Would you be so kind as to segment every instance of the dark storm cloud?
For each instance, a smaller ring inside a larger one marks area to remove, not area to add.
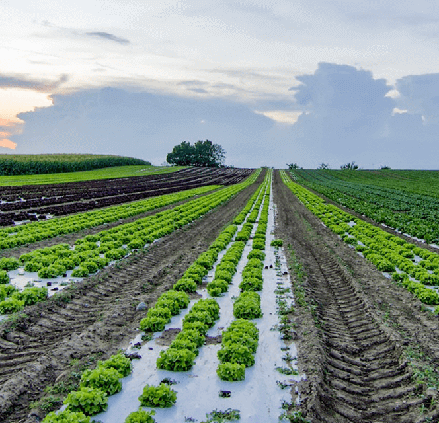
[[[65,75],[61,75],[59,79],[55,81],[41,80],[32,79],[22,75],[10,76],[0,76],[0,87],[7,88],[17,88],[30,89],[35,91],[44,92],[50,92],[57,89],[59,86],[68,80],[68,75],[63,74]]]

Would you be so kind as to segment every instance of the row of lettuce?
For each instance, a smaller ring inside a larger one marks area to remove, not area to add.
[[[28,224],[2,228],[0,230],[0,250],[16,247],[66,234],[75,233],[85,229],[90,229],[100,225],[107,224],[135,216],[162,207],[181,201],[194,196],[203,194],[222,187],[218,185],[212,185],[159,196],[118,206],[112,206],[104,209],[92,211],[41,221],[29,223]]]
[[[181,205],[132,222],[77,239],[72,247],[65,243],[39,249],[23,254],[18,258],[0,258],[0,283],[9,284],[10,278],[7,272],[24,265],[24,270],[30,272],[38,272],[38,278],[54,278],[58,276],[65,275],[68,270],[72,270],[71,277],[85,277],[98,271],[106,266],[112,261],[123,258],[135,250],[143,248],[154,241],[192,222],[226,201],[254,182],[260,173],[259,169],[244,182],[224,188],[215,192],[190,201]],[[0,286],[0,314],[8,314],[19,311],[26,305],[30,305],[47,298],[47,288],[27,288],[21,293],[16,289],[8,285],[4,287]],[[40,295],[34,295],[38,291]],[[23,296],[29,299],[24,300]]]
[[[220,252],[227,248],[237,231],[237,224],[252,210],[259,210],[268,182],[267,178],[251,198],[244,209],[245,215],[241,212],[235,219],[234,223],[223,230],[206,252],[202,253],[170,290],[160,296],[153,307],[148,310],[146,317],[140,321],[140,329],[150,333],[163,331],[166,324],[170,322],[172,316],[178,315],[182,309],[187,308],[190,302],[188,293],[195,292],[217,260]],[[90,423],[90,417],[107,409],[108,396],[121,391],[120,378],[129,374],[132,366],[124,366],[123,371],[117,368],[108,370],[111,366],[100,363],[97,368],[83,373],[79,390],[71,392],[64,402],[67,407],[64,411],[47,415],[43,423],[58,423],[71,422]],[[219,306],[215,298],[197,300],[183,320],[182,329],[167,349],[162,351],[157,361],[157,368],[174,371],[187,371],[192,367],[199,348],[204,344],[207,332],[219,317]],[[222,344],[226,348],[244,340],[249,346],[235,358],[250,364],[247,352],[255,353],[257,345],[258,331],[254,323],[238,318],[224,333]],[[157,386],[146,385],[139,399],[141,407],[171,407],[176,401],[177,395],[167,384],[162,383]],[[148,412],[140,408],[128,416],[124,423],[153,423],[154,410]],[[236,270],[245,242],[241,240],[234,243],[243,247],[237,261],[237,250],[228,256],[234,264],[234,271],[224,269],[219,271],[230,276],[230,281]],[[230,377],[228,372],[225,368],[219,375],[223,375],[225,380],[243,380],[242,375]],[[128,360],[123,356],[119,355],[109,360],[120,362]],[[226,349],[222,354],[226,361],[229,355]],[[238,363],[240,370],[245,368],[244,364]],[[250,346],[249,338],[254,340]]]
[[[324,200],[291,180],[285,171],[281,171],[281,175],[285,183],[306,207],[322,220],[327,227],[337,234],[346,242],[351,245],[369,261],[373,263],[380,271],[391,273],[392,279],[403,286],[421,300],[424,304],[431,305],[439,305],[439,294],[428,286],[439,286],[439,255],[410,243],[399,237],[391,234],[348,213],[331,204],[327,204]],[[439,312],[438,306],[435,312]]]
[[[334,201],[359,213],[399,231],[424,240],[429,243],[439,243],[439,228],[437,224],[439,217],[439,199],[431,196],[412,193],[403,190],[368,184],[341,180],[335,176],[333,172],[314,170],[293,170],[297,182],[322,194]],[[345,171],[337,174],[346,175]]]

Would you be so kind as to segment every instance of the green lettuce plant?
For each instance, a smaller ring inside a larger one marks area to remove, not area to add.
[[[122,389],[122,385],[119,379],[123,376],[115,369],[111,368],[99,367],[93,370],[85,370],[81,376],[80,387],[89,387],[99,389],[106,393],[108,395],[112,395],[118,392]]]
[[[172,406],[176,403],[177,396],[176,392],[169,387],[168,385],[164,384],[160,384],[158,387],[147,385],[144,387],[143,392],[141,396],[139,396],[139,400],[142,406],[148,407],[152,407],[167,408]]]
[[[81,387],[78,391],[74,391],[70,392],[66,399],[65,398],[64,403],[69,411],[82,412],[86,415],[94,415],[106,410],[108,405],[107,403],[108,399],[107,394],[99,389],[88,387]]]

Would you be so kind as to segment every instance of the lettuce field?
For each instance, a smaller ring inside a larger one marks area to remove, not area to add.
[[[39,184],[0,186],[0,421],[7,423],[60,422],[142,423],[225,422],[261,423],[292,422],[326,423],[389,422],[439,422],[439,231],[439,194],[436,171],[357,171],[187,168],[168,172],[116,175],[116,169],[94,171],[89,180],[75,179]]]

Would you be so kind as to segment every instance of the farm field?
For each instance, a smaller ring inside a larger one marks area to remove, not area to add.
[[[160,173],[146,176],[85,181],[60,184],[6,187],[0,187],[1,200],[0,205],[0,225],[5,226],[32,221],[47,220],[47,216],[59,216],[82,212],[135,201],[150,197],[208,185],[228,185],[240,182],[252,172],[248,169],[241,169],[231,172],[227,169],[195,168],[188,168],[164,175]]]
[[[95,417],[105,423],[123,421],[126,415],[111,416],[112,406],[121,412],[128,400],[117,400],[132,391],[141,393],[146,382],[156,384],[162,379],[155,360],[193,320],[187,317],[198,300],[218,301],[219,323],[213,323],[193,368],[185,371],[161,370],[171,380],[176,379],[177,403],[168,409],[156,408],[156,422],[203,421],[205,413],[207,421],[215,421],[213,410],[238,410],[243,423],[282,421],[307,422],[439,422],[438,391],[439,344],[438,319],[423,302],[408,289],[413,278],[409,270],[399,278],[382,271],[379,263],[369,259],[362,248],[356,250],[349,238],[360,239],[361,219],[352,226],[345,227],[348,218],[308,191],[296,191],[287,173],[275,171],[269,184],[265,169],[253,183],[193,222],[174,229],[154,242],[75,284],[49,299],[26,308],[0,324],[0,420],[7,423],[40,421],[48,411],[59,409],[68,392],[77,389],[82,372],[122,350],[142,356],[139,360],[133,359],[133,374],[122,385],[122,392],[110,398],[108,412]],[[229,294],[215,271],[215,266],[229,268],[221,260],[229,253],[221,252],[211,272],[197,282],[196,292],[189,292],[189,311],[173,317],[166,327],[156,331],[155,320],[144,319],[160,297],[170,291],[177,282],[182,285],[196,276],[214,245],[235,227],[228,249],[239,248],[244,261],[236,266],[236,281],[231,283]],[[257,307],[246,317],[259,328],[259,343],[254,356],[255,364],[245,368],[245,381],[221,382],[216,373],[216,355],[240,297],[245,314]],[[3,250],[2,255],[12,257],[33,251],[32,243],[23,247]],[[418,242],[412,255],[434,264],[435,257],[426,255]],[[197,389],[202,391],[204,408],[192,408],[187,403],[198,394]],[[230,173],[230,188],[250,173]],[[264,252],[263,271],[255,270],[259,247]],[[275,238],[283,240],[283,248],[275,249],[268,244]],[[436,275],[427,265],[419,265],[424,275]],[[288,308],[279,293],[294,296]],[[136,411],[140,404],[135,393],[131,412]],[[256,296],[260,296],[262,315],[258,314]],[[268,212],[268,225],[263,225],[263,211]],[[218,389],[231,394],[218,399]],[[143,338],[139,326],[148,333],[153,335]],[[331,225],[343,228],[338,236]],[[277,366],[284,366],[284,374],[275,371]],[[147,310],[135,309],[143,301]],[[260,416],[252,414],[257,405]],[[395,273],[403,274],[395,264]],[[166,206],[172,212],[174,204]],[[145,355],[150,361],[141,362]]]
[[[294,176],[296,181],[327,197],[331,200],[370,218],[379,223],[384,224],[400,232],[431,243],[439,244],[439,228],[437,224],[439,217],[439,196],[438,185],[439,172],[431,171],[353,171],[309,170],[294,170]]]
[[[143,176],[153,174],[170,173],[185,168],[182,166],[177,166],[167,167],[147,165],[128,165],[124,166],[119,166],[108,168],[67,173],[43,174],[22,175],[0,176],[0,186],[12,186],[33,185],[56,184],[64,183],[96,180],[103,179],[122,178],[134,176]]]

